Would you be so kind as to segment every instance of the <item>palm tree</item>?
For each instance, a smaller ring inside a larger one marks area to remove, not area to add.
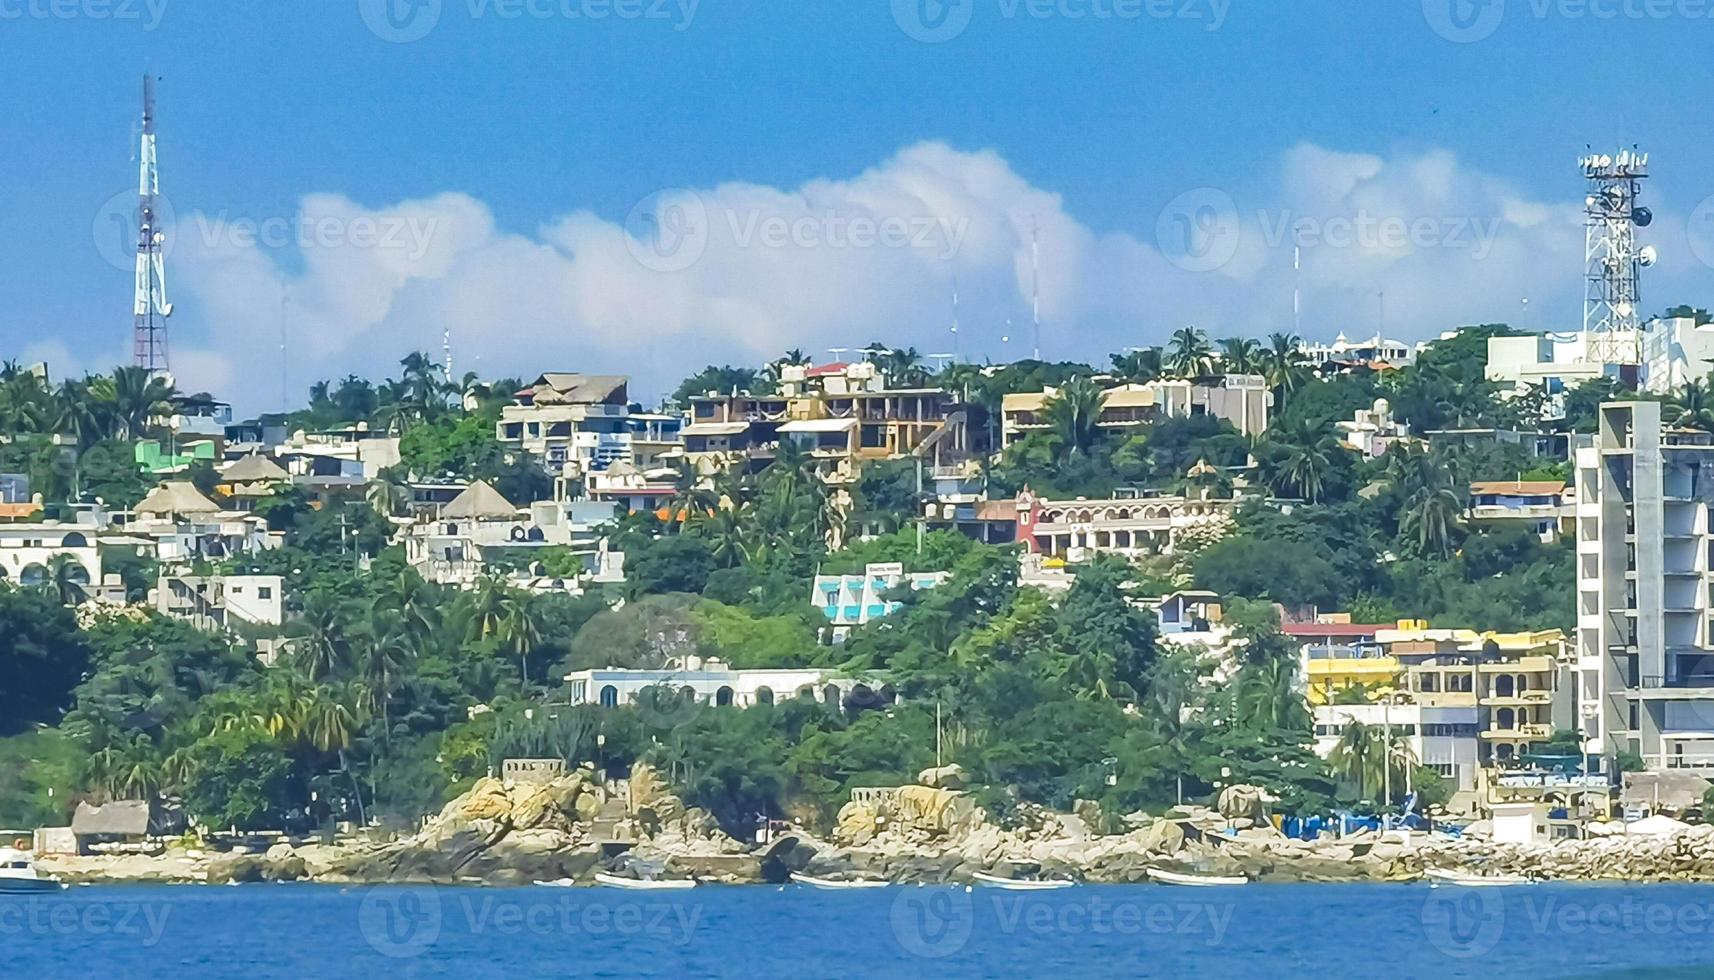
[[[174,388],[164,379],[143,367],[128,366],[115,369],[111,376],[98,377],[89,385],[89,390],[97,399],[111,402],[116,430],[111,434],[125,440],[133,440],[143,433],[152,417],[163,414],[169,410],[169,400],[176,395]]]
[[[1260,343],[1251,338],[1236,337],[1220,340],[1220,365],[1223,372],[1229,374],[1247,375],[1256,373],[1261,368],[1263,351]]]
[[[427,421],[439,416],[444,409],[448,383],[443,367],[437,364],[427,355],[421,352],[412,352],[401,359],[404,402],[417,420]]]
[[[1672,397],[1671,403],[1679,410],[1673,424],[1677,427],[1714,433],[1714,392],[1701,378],[1690,381]]]
[[[750,540],[753,523],[753,509],[750,504],[741,502],[723,506],[699,518],[692,528],[693,533],[706,540],[711,554],[722,567],[735,567],[752,558]]]
[[[360,716],[334,688],[319,686],[310,691],[304,707],[302,735],[309,746],[324,754],[335,754],[338,760],[340,771],[351,781],[359,814],[359,824],[367,824],[360,786],[349,768],[346,753],[354,742],[356,733],[362,724]]]
[[[1090,453],[1101,438],[1100,418],[1106,394],[1092,379],[1079,376],[1071,379],[1046,401],[1043,413],[1064,451],[1072,457]]]
[[[527,594],[514,591],[504,600],[504,615],[499,636],[502,649],[519,659],[521,682],[528,685],[528,654],[541,646],[543,639],[541,617]]]
[[[1337,778],[1355,787],[1359,795],[1372,800],[1380,794],[1386,782],[1387,757],[1385,731],[1381,726],[1368,725],[1346,716],[1344,729],[1328,757],[1329,765]]]
[[[388,470],[365,485],[364,494],[366,502],[379,514],[385,517],[403,516],[408,508],[411,494],[403,482],[392,477]]]
[[[1161,377],[1164,373],[1162,351],[1157,346],[1130,350],[1122,354],[1111,354],[1110,360],[1116,374],[1125,383],[1145,384]]]
[[[292,644],[293,658],[300,671],[312,681],[320,681],[342,672],[348,663],[349,645],[344,627],[344,608],[337,594],[326,588],[318,587],[305,594],[298,618],[288,625],[285,631]]]
[[[674,463],[673,494],[668,503],[668,518],[676,531],[683,531],[694,517],[705,515],[718,506],[718,500],[695,465],[687,460],[681,459]]]
[[[1176,376],[1183,377],[1194,377],[1208,373],[1212,360],[1212,352],[1206,333],[1193,326],[1188,326],[1173,333],[1167,348],[1167,365]]]
[[[1269,484],[1278,495],[1313,503],[1319,501],[1325,494],[1325,478],[1333,466],[1334,455],[1339,451],[1335,440],[1329,435],[1317,433],[1305,423],[1275,436],[1272,442],[1281,452]]]
[[[1269,387],[1276,392],[1277,399],[1282,405],[1285,398],[1303,385],[1307,371],[1305,360],[1300,351],[1301,339],[1292,334],[1276,332],[1270,335],[1266,348],[1258,356],[1262,373]]]
[[[1400,524],[1401,532],[1416,539],[1416,543],[1424,554],[1445,558],[1451,554],[1454,539],[1463,511],[1463,504],[1457,492],[1450,487],[1425,487],[1415,491],[1407,503]]]
[[[390,740],[390,702],[399,685],[406,665],[416,654],[401,613],[391,610],[372,607],[373,634],[360,646],[356,666],[365,699],[364,708],[370,713],[378,713],[381,718],[384,737]]]
[[[50,559],[48,571],[43,587],[55,594],[63,605],[76,606],[88,598],[87,588],[91,582],[88,570],[71,555],[59,554]]]

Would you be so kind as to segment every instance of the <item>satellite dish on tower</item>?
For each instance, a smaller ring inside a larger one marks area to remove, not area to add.
[[[1633,210],[1632,215],[1633,221],[1638,228],[1647,227],[1652,224],[1653,215],[1651,210],[1646,207],[1638,207]]]
[[[1658,260],[1658,252],[1655,246],[1651,245],[1642,248],[1639,253],[1639,262],[1644,267],[1652,267]]]

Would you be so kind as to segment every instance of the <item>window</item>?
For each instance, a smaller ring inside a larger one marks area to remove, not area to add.
[[[260,600],[271,600],[272,596],[272,591],[271,587],[262,586],[257,588],[257,595]]]

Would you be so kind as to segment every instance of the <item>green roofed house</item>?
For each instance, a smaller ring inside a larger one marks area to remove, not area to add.
[[[145,472],[155,475],[165,475],[183,472],[200,460],[213,465],[217,458],[217,446],[213,440],[198,440],[181,443],[171,449],[164,448],[159,441],[143,441],[136,444],[134,451],[135,463]]]

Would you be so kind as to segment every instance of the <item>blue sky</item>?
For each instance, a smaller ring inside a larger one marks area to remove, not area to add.
[[[131,149],[141,73],[159,73],[162,181],[178,222],[169,262],[174,368],[186,386],[215,387],[250,411],[279,404],[278,332],[287,310],[292,397],[316,377],[385,372],[411,346],[438,349],[442,327],[452,329],[460,371],[618,370],[651,395],[708,360],[757,361],[791,345],[819,352],[876,338],[935,352],[951,347],[951,289],[958,284],[961,353],[998,359],[1024,353],[1030,289],[1028,226],[1041,228],[1044,355],[1085,358],[1159,340],[1187,322],[1227,335],[1291,328],[1295,286],[1305,334],[1386,332],[1415,340],[1468,320],[1528,319],[1561,329],[1577,321],[1581,291],[1578,154],[1637,142],[1653,154],[1658,266],[1644,283],[1648,307],[1714,302],[1714,236],[1700,232],[1710,210],[1713,4],[1695,0],[1411,0],[1366,4],[1312,0],[956,0],[779,0],[441,0],[347,0],[0,0],[0,168],[11,191],[0,249],[0,354],[48,359],[56,374],[101,368],[128,354],[130,280],[113,238],[98,239],[135,181]],[[683,269],[637,244],[689,214],[697,256]],[[853,220],[911,239],[882,246],[847,239]],[[918,40],[942,12],[963,29],[939,44]],[[242,232],[271,223],[294,230],[259,243]],[[1415,230],[1402,241],[1371,240],[1390,224]],[[1291,271],[1292,240],[1306,244],[1303,273]],[[1162,240],[1197,227],[1212,243]],[[300,243],[304,221],[332,231]],[[797,223],[771,240],[769,221]]]

